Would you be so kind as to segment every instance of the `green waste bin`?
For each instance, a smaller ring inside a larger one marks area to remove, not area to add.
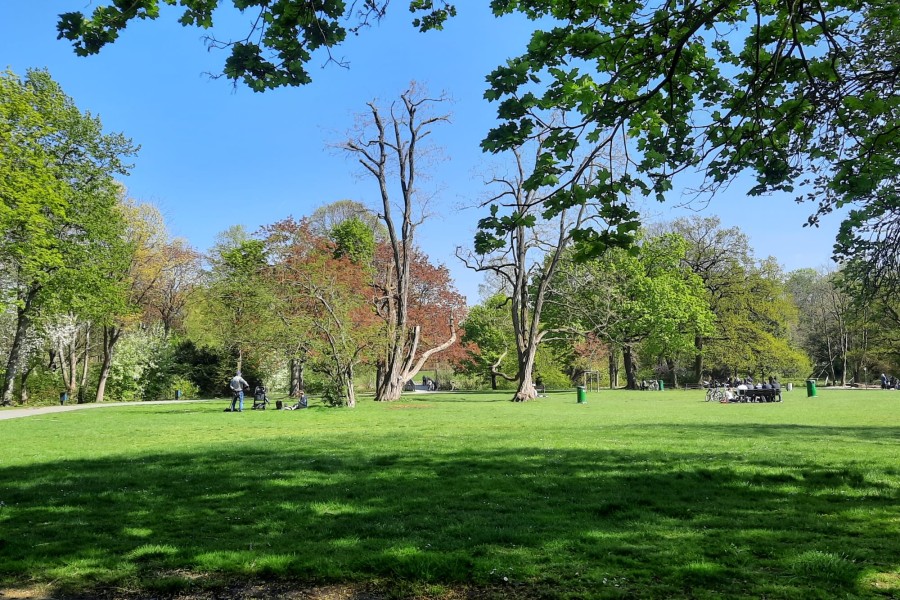
[[[809,379],[806,381],[807,393],[807,397],[813,397],[817,396],[816,381],[815,379]]]
[[[663,391],[664,389],[664,380],[659,380],[657,381],[658,385],[658,389],[659,391]]]
[[[582,404],[586,403],[586,388],[583,386],[577,386],[577,403]]]

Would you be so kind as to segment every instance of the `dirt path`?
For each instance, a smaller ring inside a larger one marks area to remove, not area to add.
[[[19,408],[0,410],[0,420],[11,419],[53,413],[67,412],[77,410],[111,407],[162,404],[181,404],[203,402],[213,402],[218,400],[172,400],[170,401],[155,401],[125,402],[93,403]],[[227,402],[219,398],[218,402]]]

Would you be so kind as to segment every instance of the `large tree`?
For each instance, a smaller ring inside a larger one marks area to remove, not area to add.
[[[489,182],[495,192],[481,204],[490,207],[490,216],[479,220],[480,233],[476,236],[474,253],[457,247],[456,255],[471,269],[492,274],[504,282],[503,288],[510,312],[517,356],[516,371],[512,376],[519,384],[513,400],[526,401],[537,397],[533,375],[536,356],[540,344],[551,331],[542,321],[545,299],[562,257],[579,239],[579,233],[592,224],[609,227],[633,218],[634,214],[625,203],[578,202],[546,219],[545,203],[559,201],[549,198],[547,193],[560,197],[570,193],[579,195],[585,187],[605,188],[604,182],[575,180],[568,190],[556,190],[553,185],[555,178],[529,184],[533,172],[539,168],[545,149],[543,138],[523,148],[512,148],[511,174],[494,176]],[[591,179],[595,170],[605,168],[598,164],[591,166],[574,159],[566,168],[580,171],[585,179]],[[611,235],[610,243],[622,243],[631,236],[627,229],[621,240]],[[591,157],[585,160],[599,162],[597,158]],[[534,153],[527,157],[526,148]]]
[[[550,141],[531,182],[558,177],[558,190],[564,190],[582,174],[565,168],[572,155],[585,151],[600,153],[627,140],[631,169],[620,177],[605,173],[611,186],[605,190],[590,189],[547,203],[551,213],[600,195],[666,194],[676,173],[697,168],[706,174],[707,190],[714,190],[745,170],[757,176],[750,193],[797,190],[820,204],[810,223],[839,206],[854,205],[839,234],[838,255],[849,256],[869,250],[871,226],[897,217],[900,138],[897,133],[900,113],[900,5],[894,0],[839,0],[803,2],[759,2],[755,0],[650,0],[646,2],[570,2],[566,0],[491,0],[494,14],[522,13],[539,24],[525,52],[490,74],[487,98],[498,102],[499,124],[482,144],[491,153],[511,149],[539,135]],[[229,42],[211,41],[211,45],[231,48],[222,74],[258,90],[309,82],[305,65],[317,48],[326,52],[344,40],[347,30],[341,19],[351,17],[350,30],[384,14],[388,1],[310,4],[305,0],[232,0],[235,8],[258,12],[256,23]],[[115,39],[132,20],[158,18],[160,0],[138,0],[96,8],[92,16],[65,12],[58,23],[59,36],[73,41],[78,54],[91,54]],[[162,0],[184,7],[181,24],[212,28],[214,9],[230,4],[224,0]],[[456,8],[447,2],[410,1],[420,29],[440,28]],[[561,112],[571,117],[555,125],[546,115]],[[584,233],[602,253],[606,240]]]
[[[427,216],[427,194],[419,187],[420,169],[427,155],[426,139],[433,131],[433,126],[448,121],[448,115],[432,112],[446,100],[443,96],[431,97],[420,87],[414,84],[386,109],[373,101],[368,103],[368,112],[357,127],[340,146],[361,164],[364,170],[373,177],[378,187],[380,203],[377,213],[387,231],[386,248],[389,256],[378,269],[376,309],[386,323],[384,357],[379,363],[376,400],[391,401],[399,398],[406,382],[415,376],[429,357],[451,346],[457,340],[453,312],[448,313],[449,329],[447,337],[420,353],[423,323],[413,319],[410,311],[413,285],[417,284],[411,272],[417,250],[415,244],[415,231]]]
[[[667,227],[680,236],[688,243],[683,261],[701,280],[706,291],[708,302],[717,322],[721,324],[728,319],[727,310],[740,305],[734,300],[752,292],[747,283],[747,272],[754,267],[754,260],[747,235],[737,227],[723,228],[718,217],[693,217],[677,219]],[[717,325],[711,330],[710,339],[698,333],[694,341],[695,349],[693,368],[695,381],[701,381],[705,370],[704,357],[710,351],[703,352],[709,342],[715,343],[726,340],[724,327]]]
[[[262,240],[249,237],[242,226],[234,226],[219,235],[217,243],[210,252],[211,268],[207,274],[207,284],[204,289],[202,301],[203,309],[198,319],[208,338],[215,345],[235,354],[237,372],[242,370],[245,356],[251,353],[257,358],[263,353],[274,322],[271,313],[274,303],[272,291],[263,276],[267,268],[266,246]]]
[[[711,330],[712,317],[700,279],[682,264],[688,244],[680,236],[668,234],[659,237],[642,239],[632,252],[617,248],[610,248],[596,259],[584,261],[565,260],[550,285],[551,291],[547,298],[547,319],[549,325],[580,339],[590,335],[606,342],[614,352],[622,352],[628,389],[638,388],[638,350],[642,347],[646,355],[666,359],[692,347],[695,336],[707,334]]]
[[[163,275],[166,270],[168,234],[163,217],[158,208],[151,204],[139,203],[125,197],[124,192],[119,205],[124,227],[117,259],[107,277],[116,284],[117,294],[110,297],[105,308],[96,320],[102,328],[102,356],[96,394],[96,402],[103,401],[116,345],[130,326],[146,321],[151,311],[151,302],[164,284]]]
[[[14,303],[17,312],[14,339],[8,356],[0,403],[11,403],[14,383],[21,361],[20,354],[29,329],[42,307],[56,306],[59,312],[96,309],[97,302],[89,301],[90,297],[102,297],[110,291],[109,262],[119,243],[123,223],[115,209],[119,188],[112,176],[126,173],[129,167],[124,161],[136,151],[130,140],[119,134],[105,134],[99,119],[80,111],[47,72],[32,70],[22,79],[8,71],[0,77],[0,231],[0,261],[9,267],[13,280],[6,300]]]
[[[350,406],[355,406],[355,375],[357,367],[365,360],[370,360],[381,338],[382,324],[376,315],[371,302],[371,275],[368,263],[338,251],[339,246],[327,237],[316,234],[309,222],[287,219],[266,227],[265,242],[272,266],[267,270],[277,302],[274,313],[281,324],[275,337],[294,365],[309,362],[313,369],[326,375],[328,382],[326,397]],[[372,232],[364,227],[370,238]]]

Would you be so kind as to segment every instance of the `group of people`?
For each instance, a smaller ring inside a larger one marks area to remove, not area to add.
[[[778,381],[776,377],[772,376],[759,382],[755,382],[752,376],[748,375],[747,377],[742,379],[737,377],[728,377],[723,383],[717,380],[703,381],[702,384],[704,388],[718,388],[723,387],[743,390],[752,389],[781,389],[781,385]]]
[[[722,403],[735,402],[764,402],[781,401],[781,386],[776,377],[772,376],[755,383],[751,375],[745,378],[730,377],[723,382],[715,380],[702,382],[704,387],[709,388],[710,392],[717,389],[722,389],[717,396]],[[709,393],[707,399],[709,400]]]
[[[244,391],[249,389],[249,383],[243,378],[239,370],[229,383],[229,387],[232,393],[232,400],[230,408],[225,410],[229,412],[243,412]],[[254,409],[264,409],[269,402],[267,394],[267,389],[261,381],[254,389]],[[289,407],[285,407],[285,410],[291,410],[307,408],[308,404],[308,400],[304,391],[300,389],[297,404]],[[281,408],[281,401],[278,401],[278,407]]]
[[[881,389],[898,389],[898,380],[896,376],[888,376],[882,372],[881,377]]]

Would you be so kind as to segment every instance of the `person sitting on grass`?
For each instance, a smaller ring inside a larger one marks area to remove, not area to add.
[[[294,406],[288,407],[284,410],[294,410],[306,408],[308,407],[308,401],[304,391],[300,389],[299,393],[299,397],[297,402]]]

